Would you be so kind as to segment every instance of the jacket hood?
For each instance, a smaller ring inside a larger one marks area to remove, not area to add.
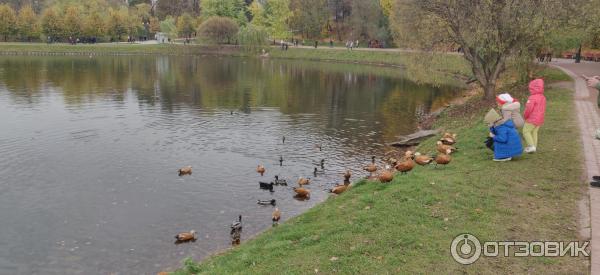
[[[485,116],[484,119],[484,121],[486,124],[491,126],[493,124],[497,121],[503,118],[502,117],[502,116],[492,108]]]
[[[501,108],[502,110],[515,111],[520,111],[521,104],[518,102],[511,102],[513,103],[508,103],[503,105]]]
[[[544,81],[541,79],[534,79],[536,80],[532,80],[529,84],[529,90],[531,95],[539,94],[543,94],[544,92]]]

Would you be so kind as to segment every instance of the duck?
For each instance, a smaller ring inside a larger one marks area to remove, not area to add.
[[[196,231],[192,230],[188,232],[183,232],[176,235],[175,236],[175,240],[176,238],[177,242],[183,242],[194,241],[197,239],[196,235]]]
[[[259,173],[262,177],[266,171],[265,167],[262,165],[258,165],[256,170],[258,174]]]
[[[442,165],[446,165],[450,163],[452,159],[450,155],[448,154],[438,154],[435,158],[436,165],[435,166],[436,168],[438,164]]]
[[[346,170],[346,171],[343,176],[344,176],[344,180],[345,182],[349,182],[352,175],[351,171],[350,170]]]
[[[391,182],[392,181],[394,177],[394,173],[388,169],[392,168],[388,165],[386,165],[386,168],[382,171],[378,177],[379,181],[383,183]]]
[[[269,190],[270,192],[274,192],[273,187],[274,183],[273,182],[267,183],[269,182],[259,182],[259,186],[261,190],[262,189]]]
[[[293,189],[297,195],[295,195],[301,198],[306,198],[310,197],[310,190],[302,187],[294,187]]]
[[[316,178],[317,176],[318,175],[322,175],[326,172],[322,170],[320,172],[317,167],[315,167],[313,173]]]
[[[338,195],[344,192],[350,188],[350,183],[349,181],[345,181],[344,184],[339,184],[335,186],[331,189],[329,190],[331,193],[338,194]]]
[[[399,162],[398,163],[395,167],[395,169],[401,172],[401,174],[406,174],[414,168],[415,164],[415,163],[412,158],[412,153],[411,151],[407,151],[403,160]]]
[[[242,223],[242,215],[239,215],[238,220],[233,222],[230,227],[231,229],[230,234],[232,241],[232,245],[238,245],[240,244],[242,229],[243,228]]]
[[[311,179],[307,178],[300,177],[297,182],[300,187],[304,186],[302,185],[306,185],[310,184],[310,180]]]
[[[366,171],[372,174],[373,173],[377,171],[378,169],[378,167],[373,163],[372,163],[368,165],[363,169]]]
[[[371,156],[371,163],[374,164],[375,164],[375,161],[376,157],[375,156]]]
[[[281,167],[282,165],[283,167],[283,160],[284,162],[283,156],[280,156],[279,162]]]
[[[274,199],[270,199],[272,200],[257,200],[257,204],[262,205],[270,205],[275,206],[276,204],[276,200]]]
[[[272,214],[272,219],[273,225],[276,225],[279,221],[281,217],[281,213],[279,209],[277,208],[276,207]]]
[[[287,186],[287,181],[284,179],[279,179],[279,176],[277,175],[275,175],[275,178],[274,182],[276,185],[280,185]]]
[[[457,151],[457,148],[456,148],[452,146],[443,144],[443,142],[441,141],[439,141],[435,144],[437,144],[437,150],[439,153],[446,154],[450,154]]]
[[[183,167],[178,170],[179,174],[179,176],[187,175],[191,175],[192,173],[192,166],[186,166],[184,167]]]
[[[438,141],[440,141],[445,145],[454,145],[456,142],[456,140],[452,138],[444,137],[443,137]]]
[[[434,159],[431,156],[425,155],[420,154],[422,153],[416,152],[414,156],[414,159],[416,163],[422,166],[424,166],[432,163]]]

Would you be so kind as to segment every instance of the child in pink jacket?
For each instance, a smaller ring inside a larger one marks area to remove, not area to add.
[[[541,126],[543,125],[544,121],[546,106],[546,98],[544,95],[544,81],[541,79],[535,79],[529,83],[530,96],[527,101],[524,113],[525,124],[523,128],[523,136],[528,146],[523,150],[527,153],[533,153],[537,151],[538,137],[538,133]]]

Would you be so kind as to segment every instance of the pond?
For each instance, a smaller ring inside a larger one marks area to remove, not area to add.
[[[240,215],[244,216],[242,241],[270,227],[273,207],[256,205],[257,199],[275,199],[285,221],[329,197],[326,189],[343,180],[342,175],[347,168],[354,171],[353,181],[365,176],[361,168],[369,162],[372,155],[380,155],[388,149],[383,145],[416,130],[419,115],[441,107],[458,94],[459,88],[420,85],[402,77],[398,70],[356,65],[276,60],[226,58],[206,56],[186,57],[124,56],[118,57],[0,57],[0,274],[152,274],[176,267],[187,256],[199,259],[230,247],[229,225]],[[276,186],[273,193],[259,189],[258,181],[271,181],[276,174],[294,184],[300,176],[312,178],[310,200],[294,200],[292,186]],[[174,234],[192,229],[198,232],[198,241],[174,245]],[[186,165],[193,166],[193,175],[179,177],[177,170]],[[325,159],[324,173],[314,177],[313,170],[321,159]],[[267,171],[262,178],[256,171],[257,164],[265,165]]]

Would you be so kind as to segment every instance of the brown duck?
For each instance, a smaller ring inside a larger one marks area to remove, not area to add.
[[[258,172],[262,177],[266,171],[265,167],[262,165],[258,165],[256,170],[257,174]]]
[[[187,175],[191,175],[192,173],[192,166],[186,166],[184,167],[183,167],[178,170],[179,174],[179,176]]]
[[[437,144],[437,150],[439,153],[446,154],[450,154],[457,151],[457,148],[456,148],[452,146],[443,144],[443,142],[442,141],[438,141]]]
[[[450,163],[452,159],[450,155],[446,154],[438,154],[435,158],[436,166],[436,168],[438,164],[441,165],[446,165]]]
[[[421,153],[417,152],[414,156],[414,161],[418,164],[422,166],[424,166],[432,163],[434,159],[430,156],[426,155],[422,155]]]
[[[404,156],[403,160],[399,161],[397,165],[396,164],[395,169],[401,172],[401,174],[405,174],[413,169],[415,165],[415,163],[412,158],[413,158],[413,155],[411,151],[407,151]]]

